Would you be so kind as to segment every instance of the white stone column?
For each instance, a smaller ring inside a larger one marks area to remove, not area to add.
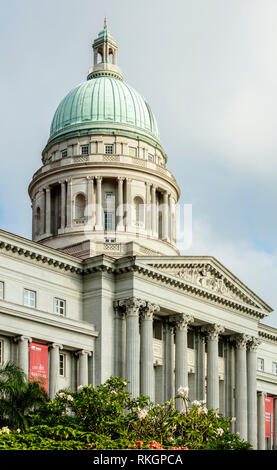
[[[65,182],[61,182],[61,229],[64,230],[65,226],[66,207],[65,194]]]
[[[64,348],[61,344],[53,343],[50,348],[50,363],[49,384],[49,393],[50,399],[53,399],[58,391],[58,385],[59,365],[59,358],[60,350]]]
[[[179,387],[187,387],[188,385],[187,343],[187,332],[188,324],[194,321],[193,316],[186,314],[181,314],[176,316],[174,320],[175,328],[175,393],[177,396]],[[181,400],[178,400],[176,406],[177,409],[182,410],[182,404]]]
[[[140,393],[150,397],[151,401],[155,401],[155,385],[154,376],[153,343],[153,318],[154,312],[158,312],[161,308],[157,305],[147,302],[145,307],[141,311],[140,315],[141,323],[140,352],[140,378],[141,382],[140,387]]]
[[[114,341],[115,341],[114,348],[115,346],[114,353],[114,373],[115,377],[125,377],[126,357],[126,307],[120,307],[118,299],[114,303],[114,309],[115,315],[114,319],[115,323],[114,324],[115,334]]]
[[[32,340],[32,338],[24,336],[20,336],[15,339],[18,343],[18,364],[22,370],[23,370],[27,377],[29,377],[29,344]]]
[[[162,214],[162,239],[166,241],[168,241],[168,198],[168,193],[166,190],[163,194]]]
[[[164,397],[165,401],[167,401],[174,398],[174,354],[174,328],[173,324],[169,321],[168,317],[163,323],[163,333],[164,341],[163,346],[164,352],[163,356],[164,366],[163,364],[164,372]]]
[[[88,384],[88,357],[91,356],[91,352],[86,350],[82,350],[77,353],[77,355],[79,359],[79,369],[78,386],[87,386]]]
[[[125,226],[127,233],[130,229],[132,224],[132,210],[131,191],[131,184],[132,180],[130,178],[126,178],[126,194],[125,213],[125,220],[126,218]]]
[[[45,233],[45,205],[46,203],[45,198],[46,198],[45,194],[45,190],[43,188],[41,198],[41,203],[40,210],[41,208],[40,226],[40,235],[41,235]]]
[[[196,387],[196,400],[205,400],[205,337],[199,328],[198,328],[195,335],[196,361],[195,367],[196,369],[195,373],[196,375],[195,385]]]
[[[66,226],[69,227],[73,226],[72,225],[72,179],[68,179],[70,180],[67,180],[67,203],[66,203],[67,219]]]
[[[93,229],[95,224],[95,207],[94,188],[94,177],[90,176],[91,177],[87,177],[87,197],[88,201],[87,214],[88,225],[89,225],[91,229]]]
[[[173,203],[173,199],[172,194],[169,194],[169,230],[168,237],[171,242],[173,242],[173,224],[174,214]]]
[[[124,227],[123,218],[124,214],[123,199],[123,186],[124,178],[122,177],[118,177],[117,180],[118,184],[118,188],[117,207],[117,231],[124,231]]]
[[[49,187],[47,187],[46,190],[46,200],[45,219],[45,230],[46,234],[50,236],[51,232],[51,191]]]
[[[257,362],[257,353],[256,355],[257,348],[261,343],[260,339],[252,337],[248,345],[247,360],[247,393],[248,415],[248,440],[252,445],[254,449],[257,449],[257,380],[256,376]]]
[[[125,306],[126,310],[126,372],[125,377],[128,382],[128,390],[131,394],[132,397],[137,397],[140,393],[140,370],[139,366],[140,360],[140,348],[139,325],[139,311],[141,307],[145,307],[146,302],[136,298],[133,297],[119,302],[119,306]]]
[[[239,432],[241,438],[247,441],[247,429],[248,425],[247,410],[247,371],[246,350],[247,344],[249,341],[250,337],[244,334],[240,334],[233,337],[236,346],[235,353],[235,397],[235,405],[236,427],[236,432]]]
[[[146,195],[145,214],[145,229],[149,237],[151,234],[151,198],[150,183],[146,182]]]
[[[96,224],[95,229],[98,230],[103,230],[102,203],[102,177],[98,176],[96,176],[96,184],[97,182],[96,191]]]
[[[258,450],[265,450],[265,396],[264,392],[258,392]]]
[[[156,188],[153,184],[151,190],[151,213],[152,231],[152,235],[153,237],[157,237],[157,209],[156,192]]]
[[[206,332],[207,336],[207,406],[212,409],[219,409],[219,383],[218,360],[218,340],[219,334],[223,333],[224,329],[221,325],[215,324],[203,327],[203,332]]]
[[[277,397],[274,397],[274,401],[273,418],[273,427],[274,425],[273,432],[273,436],[274,434],[273,441],[273,450],[277,450]]]

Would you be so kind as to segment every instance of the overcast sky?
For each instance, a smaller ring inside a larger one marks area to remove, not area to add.
[[[192,204],[192,246],[181,254],[213,255],[276,310],[264,322],[277,328],[277,235],[276,212],[277,186],[277,0],[116,0],[1,0],[0,25],[1,73],[0,101],[1,105],[0,227],[31,239],[31,211],[27,188],[33,174],[41,164],[41,152],[48,138],[51,121],[57,106],[63,97],[75,86],[86,79],[87,70],[92,64],[91,44],[103,26],[103,19],[107,15],[108,27],[119,45],[118,62],[123,71],[125,81],[141,93],[149,103],[158,121],[162,144],[168,156],[168,167],[175,175],[182,192],[181,204]]]

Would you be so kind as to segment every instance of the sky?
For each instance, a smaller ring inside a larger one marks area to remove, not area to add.
[[[59,103],[72,88],[86,79],[88,69],[92,64],[92,42],[103,27],[104,16],[118,45],[118,64],[122,69],[125,81],[135,88],[149,103],[157,119],[162,143],[168,158],[168,167],[175,175],[182,194],[179,205],[192,205],[192,244],[181,251],[183,255],[209,255],[215,257],[275,310],[263,322],[277,328],[277,235],[276,212],[277,188],[277,0],[107,0],[0,0],[0,99],[2,116],[0,130],[0,228],[31,239],[31,208],[27,189],[33,174],[41,166],[41,152],[47,141],[52,118]]]

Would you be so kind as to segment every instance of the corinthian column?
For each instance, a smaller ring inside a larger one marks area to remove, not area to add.
[[[123,218],[124,214],[123,205],[123,184],[124,178],[122,177],[118,177],[117,179],[118,183],[118,187],[117,208],[117,214],[118,218],[117,229],[119,231],[123,231],[124,229]]]
[[[175,381],[175,392],[177,396],[178,390],[180,386],[187,387],[188,385],[188,381],[187,348],[187,328],[189,323],[193,322],[193,316],[186,314],[182,314],[175,317]],[[182,409],[182,403],[178,399],[177,409]]]
[[[216,324],[203,327],[202,331],[207,334],[207,404],[209,408],[215,409],[219,409],[219,385],[218,362],[218,342],[219,334],[223,333],[224,329],[221,325]]]
[[[247,391],[248,413],[248,440],[252,445],[254,449],[257,449],[257,389],[256,380],[257,356],[256,352],[258,347],[261,343],[259,339],[253,337],[248,345],[247,362]]]
[[[265,393],[263,392],[258,392],[258,449],[261,450],[265,450]]]
[[[126,311],[125,307],[121,307],[118,300],[114,301],[115,321],[115,339],[114,362],[114,375],[120,377],[125,377],[125,371],[126,349]]]
[[[139,366],[140,358],[139,335],[139,311],[141,307],[145,307],[146,303],[145,301],[132,297],[130,298],[119,302],[119,306],[122,306],[126,308],[126,372],[125,376],[127,381],[129,382],[128,386],[128,390],[134,398],[140,395],[140,381]]]
[[[233,337],[236,347],[235,355],[236,359],[235,376],[235,402],[236,424],[236,432],[239,432],[241,438],[247,441],[247,373],[246,348],[249,341],[250,337],[244,334],[240,334]]]
[[[149,396],[153,402],[155,398],[154,376],[153,355],[153,316],[154,312],[158,312],[161,308],[157,305],[149,303],[148,301],[146,305],[142,310],[140,315],[141,321],[141,333],[140,356],[141,372],[140,376],[141,382],[140,390],[141,394]]]

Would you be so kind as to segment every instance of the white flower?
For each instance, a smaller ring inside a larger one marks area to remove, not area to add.
[[[231,419],[231,423],[235,422],[236,421],[236,417],[232,417]]]
[[[10,433],[10,429],[6,426],[4,427],[2,427],[1,431],[0,429],[0,434],[9,434]]]
[[[70,395],[69,395],[66,397],[68,401],[73,401],[74,400],[72,396]]]
[[[65,393],[61,392],[60,394],[59,392],[59,397],[61,397],[61,398],[65,396]]]
[[[115,395],[117,395],[117,392],[114,390],[112,390],[111,393]]]
[[[206,406],[203,406],[198,408],[198,412],[202,414],[207,414],[208,412],[208,410]]]
[[[224,432],[225,431],[221,428],[218,428],[217,431],[217,435],[222,436]]]
[[[183,386],[179,387],[177,393],[184,398],[187,397],[187,396],[189,392],[189,388],[187,387],[181,387]]]
[[[147,417],[148,411],[146,409],[142,409],[138,408],[137,413],[138,411],[138,417],[140,420],[145,419],[146,415]]]
[[[191,402],[191,405],[198,406],[196,407],[201,406],[202,402],[200,401],[195,400]]]
[[[21,430],[18,428],[16,431],[19,433],[21,433]]]
[[[84,386],[83,385],[79,385],[77,389],[79,391],[81,391],[82,390]]]

